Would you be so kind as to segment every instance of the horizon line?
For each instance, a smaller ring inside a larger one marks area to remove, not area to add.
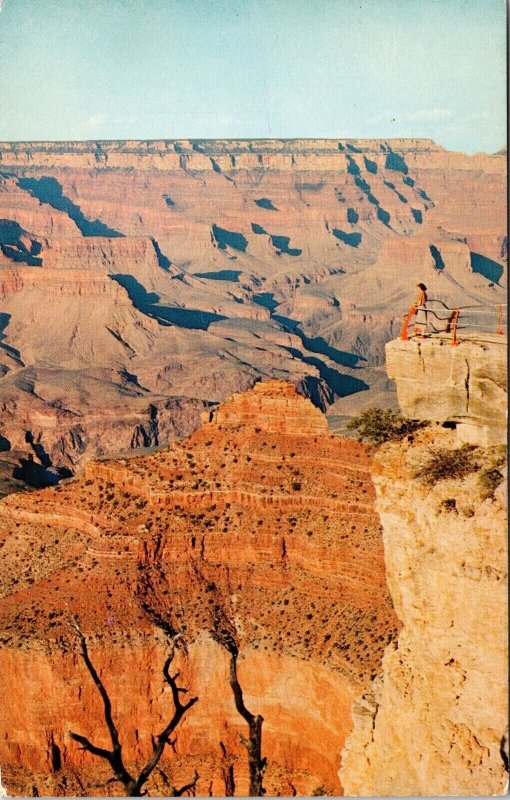
[[[170,138],[161,136],[160,137],[92,138],[75,138],[63,139],[57,138],[6,140],[0,140],[0,145],[57,144],[119,143],[126,142],[157,142],[176,143],[184,141],[192,143],[209,142],[232,142],[236,141],[257,142],[270,142],[274,141],[285,142],[307,141],[311,142],[316,141],[358,142],[369,141],[385,142],[392,141],[410,141],[429,142],[446,151],[460,153],[467,156],[482,155],[490,156],[499,154],[508,151],[506,142],[496,151],[478,150],[470,152],[463,150],[450,149],[438,143],[432,137],[414,136],[393,136],[389,137],[367,136],[353,136],[345,137],[331,136],[257,137],[238,136],[218,137],[178,137]]]

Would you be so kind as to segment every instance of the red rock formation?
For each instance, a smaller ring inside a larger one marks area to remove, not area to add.
[[[429,140],[388,140],[199,141],[22,143],[0,144],[0,268],[26,268],[42,274],[37,291],[24,276],[23,289],[1,307],[0,404],[34,412],[48,396],[46,414],[53,416],[55,399],[66,409],[79,395],[83,429],[91,432],[105,392],[126,416],[123,441],[134,434],[127,417],[138,410],[127,401],[141,392],[152,405],[174,397],[216,402],[264,377],[291,380],[324,407],[333,403],[332,413],[346,413],[352,392],[379,386],[385,342],[394,337],[413,298],[415,282],[423,279],[437,297],[450,306],[505,302],[506,229],[505,154],[467,156],[446,151]],[[117,281],[127,290],[135,309],[128,311],[125,293],[109,288],[93,300],[84,287],[84,271],[94,272],[93,285]],[[61,309],[57,270],[77,272],[74,278],[62,275],[67,300]],[[58,396],[42,364],[60,372]],[[40,433],[20,423],[15,438],[37,437]],[[109,371],[101,376],[101,392],[92,390],[97,366]],[[98,453],[92,434],[85,438],[90,457]],[[431,253],[431,244],[439,251],[443,266],[439,269]]]
[[[80,750],[66,735],[70,728],[106,745],[97,696],[80,660],[66,618],[76,612],[89,639],[91,655],[108,688],[129,764],[140,763],[150,746],[150,735],[168,716],[168,695],[162,692],[161,668],[165,654],[165,630],[181,631],[189,650],[179,655],[183,683],[201,698],[178,731],[176,754],[168,751],[161,766],[165,774],[180,783],[199,769],[198,794],[224,794],[220,740],[234,759],[237,794],[247,791],[246,757],[238,738],[244,724],[235,711],[227,679],[227,654],[210,636],[236,635],[241,650],[240,676],[248,708],[264,715],[263,748],[269,759],[266,783],[268,793],[308,794],[318,789],[339,794],[338,755],[351,725],[351,701],[378,673],[383,650],[397,628],[386,585],[380,530],[369,473],[370,455],[362,445],[329,434],[323,416],[291,386],[271,381],[229,401],[189,439],[154,455],[88,464],[81,478],[41,492],[9,496],[0,502],[2,689],[0,752],[3,780],[10,793],[27,792],[34,784],[41,794],[98,793],[88,786],[108,776],[99,762]],[[158,772],[149,787],[152,795],[169,793],[163,776]]]

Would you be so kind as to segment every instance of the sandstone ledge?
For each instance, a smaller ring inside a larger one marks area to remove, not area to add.
[[[488,334],[463,334],[458,347],[451,347],[451,336],[433,336],[422,340],[412,339],[408,341],[394,340],[386,344],[386,361],[388,376],[396,381],[398,401],[402,412],[410,418],[432,421],[458,423],[459,438],[482,444],[504,443],[506,439],[507,405],[507,392],[506,337]]]

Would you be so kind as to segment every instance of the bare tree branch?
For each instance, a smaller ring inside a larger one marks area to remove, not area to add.
[[[85,737],[70,731],[70,737],[81,744],[84,749],[99,757],[107,760],[116,778],[123,783],[126,788],[132,785],[134,780],[124,765],[122,757],[122,749],[120,744],[118,732],[112,717],[111,703],[107,692],[89,656],[86,640],[79,624],[78,618],[74,617],[70,622],[71,627],[75,630],[79,638],[81,655],[103,702],[104,716],[112,744],[111,751],[96,746]]]
[[[248,739],[240,735],[240,741],[246,749],[248,754],[249,776],[249,796],[262,796],[266,793],[263,784],[263,777],[267,764],[267,759],[261,756],[263,716],[251,714],[244,703],[243,692],[237,676],[237,661],[239,653],[239,648],[235,626],[223,613],[214,618],[214,626],[211,632],[213,639],[219,643],[230,655],[229,680],[233,695],[236,709],[248,725]]]
[[[263,785],[263,777],[267,764],[267,759],[261,755],[263,717],[259,715],[253,715],[245,706],[242,689],[237,676],[237,659],[238,655],[237,648],[229,648],[230,658],[229,681],[234,697],[235,705],[238,712],[248,724],[249,732],[249,739],[239,736],[248,753],[250,783],[249,788],[249,797],[263,796],[265,792]]]
[[[69,732],[69,737],[76,741],[82,745],[81,749],[86,750],[97,756],[101,757],[109,761],[110,761],[112,753],[108,750],[98,747],[94,745],[84,736],[77,734],[73,732]]]
[[[188,783],[179,788],[173,788],[170,796],[175,797],[180,797],[186,792],[194,789],[199,778],[199,773],[195,770],[194,776],[191,782]]]
[[[166,660],[163,669],[163,674],[171,689],[174,706],[174,715],[167,725],[153,741],[153,752],[144,766],[141,771],[137,781],[140,787],[144,784],[153,770],[159,762],[165,746],[169,741],[169,737],[176,728],[187,711],[198,701],[198,697],[193,697],[186,703],[182,705],[179,694],[187,691],[178,686],[176,682],[179,672],[172,676],[170,673],[170,668],[174,655],[175,644]]]
[[[230,797],[235,795],[235,786],[234,765],[232,757],[228,753],[226,747],[222,741],[220,741],[220,747],[222,751],[222,775],[225,787],[225,796]]]
[[[198,697],[193,697],[185,703],[181,703],[180,694],[186,694],[188,690],[178,686],[176,682],[179,672],[172,676],[170,672],[170,666],[174,657],[177,637],[173,639],[171,652],[164,663],[163,674],[171,689],[174,708],[173,716],[165,727],[156,737],[152,737],[153,752],[136,778],[129,773],[123,762],[121,745],[117,728],[113,720],[110,698],[89,656],[85,637],[79,625],[78,619],[74,617],[70,624],[77,634],[80,642],[80,653],[103,701],[104,715],[112,744],[111,750],[96,746],[85,736],[72,732],[68,733],[72,739],[82,745],[83,749],[98,757],[105,759],[110,765],[115,777],[108,782],[120,781],[125,787],[127,796],[143,796],[142,789],[161,758],[166,745],[170,744],[173,748],[176,741],[169,738],[181,721],[187,711],[198,701]],[[200,775],[196,772],[193,781],[178,789],[173,789],[173,796],[179,796],[194,788]]]

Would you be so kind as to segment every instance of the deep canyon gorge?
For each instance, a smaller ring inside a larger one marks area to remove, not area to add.
[[[7,492],[27,481],[36,487],[70,474],[91,457],[163,445],[197,428],[201,410],[253,385],[260,378],[288,379],[327,413],[332,425],[341,428],[346,417],[368,405],[395,405],[395,395],[384,371],[384,343],[398,335],[403,316],[413,301],[417,280],[426,282],[430,296],[448,307],[486,305],[493,311],[505,298],[506,234],[505,153],[469,156],[448,152],[430,140],[313,140],[64,142],[0,144],[0,334],[1,472]]]
[[[507,713],[507,623],[506,468],[497,461],[498,490],[483,496],[477,472],[425,486],[416,475],[438,449],[450,455],[466,442],[485,469],[500,451],[506,428],[506,340],[495,331],[507,296],[506,151],[469,156],[445,150],[428,139],[358,140],[50,141],[0,144],[0,697],[0,768],[8,795],[122,794],[104,762],[79,748],[68,733],[77,730],[105,748],[108,740],[99,697],[82,660],[70,620],[77,617],[109,694],[129,767],[140,767],[172,709],[162,670],[172,640],[179,637],[175,660],[182,684],[197,699],[146,786],[151,795],[164,796],[198,772],[197,796],[223,795],[247,793],[246,727],[236,710],[229,683],[227,642],[235,639],[246,706],[262,716],[267,795],[494,794],[504,790],[505,771],[500,749]],[[398,336],[420,280],[437,308],[477,310],[459,328],[460,346],[451,348],[451,334],[403,341]],[[375,447],[354,440],[346,421],[371,406],[398,409],[424,426],[402,440]]]

